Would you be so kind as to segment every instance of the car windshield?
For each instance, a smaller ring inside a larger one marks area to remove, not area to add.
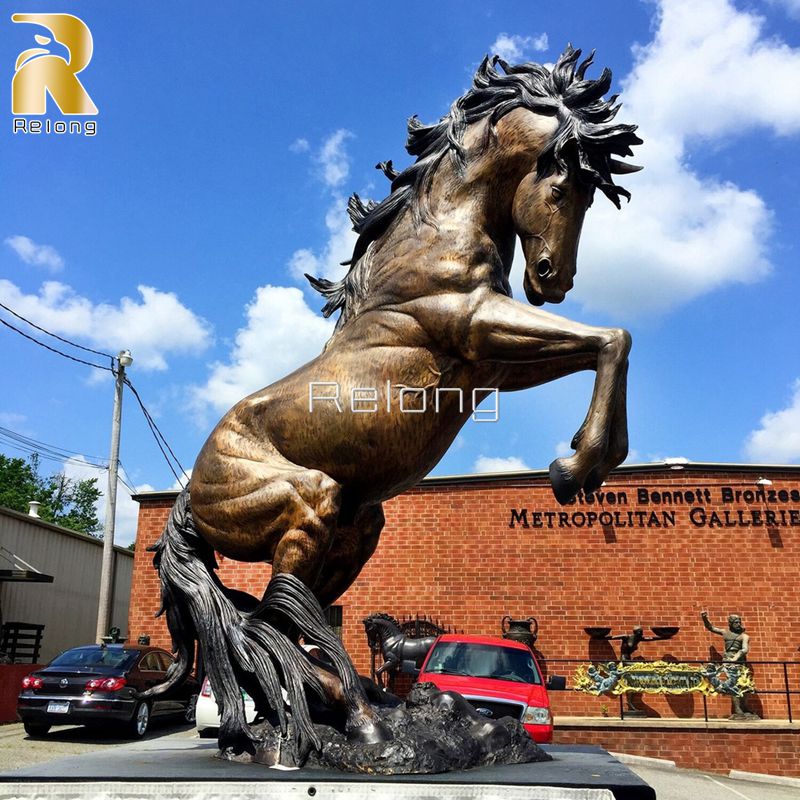
[[[76,648],[63,652],[52,661],[48,666],[65,667],[92,667],[96,666],[119,667],[126,667],[132,664],[138,654],[138,651],[119,648],[102,648],[98,646]]]
[[[531,684],[541,684],[541,679],[531,653],[521,649],[465,642],[439,642],[431,653],[425,671],[431,673],[462,675],[471,677],[488,678]]]

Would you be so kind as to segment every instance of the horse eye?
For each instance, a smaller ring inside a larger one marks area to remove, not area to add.
[[[563,192],[561,188],[555,185],[551,186],[551,191],[552,197],[556,200],[560,200],[563,196]]]

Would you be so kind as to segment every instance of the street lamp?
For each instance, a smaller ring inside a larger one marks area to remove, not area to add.
[[[111,449],[108,470],[108,485],[106,497],[106,509],[103,538],[103,549],[96,635],[96,640],[99,645],[109,628],[112,600],[113,576],[113,551],[118,471],[123,388],[125,380],[125,368],[130,366],[134,361],[129,350],[121,350],[116,360],[117,366],[116,371],[115,394],[112,424]]]

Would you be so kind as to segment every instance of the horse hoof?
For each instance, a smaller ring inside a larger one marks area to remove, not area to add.
[[[375,720],[366,720],[360,724],[351,728],[348,732],[348,739],[357,741],[362,744],[376,744],[392,740],[393,736],[389,728],[381,721],[377,719]]]
[[[590,494],[598,490],[602,485],[604,479],[599,474],[597,469],[595,469],[590,472],[585,481],[583,488],[585,493]]]
[[[556,459],[550,464],[549,473],[552,488],[556,499],[561,505],[565,505],[575,498],[581,488],[581,484],[573,474],[564,464],[564,459]]]

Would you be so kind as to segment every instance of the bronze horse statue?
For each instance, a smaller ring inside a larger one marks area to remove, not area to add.
[[[633,125],[615,124],[616,96],[604,100],[612,79],[607,68],[597,80],[584,77],[593,55],[579,63],[580,51],[568,46],[552,70],[532,62],[511,66],[498,57],[483,60],[469,89],[439,122],[424,126],[415,116],[409,120],[407,150],[417,161],[399,173],[388,162],[378,165],[391,180],[391,193],[378,204],[352,197],[349,211],[358,237],[346,276],[338,282],[309,278],[327,300],[323,314],[340,313],[334,332],[320,355],[282,379],[238,402],[218,423],[197,457],[189,487],[177,500],[166,529],[154,547],[168,623],[178,658],[164,683],[143,695],[163,693],[189,674],[197,640],[221,711],[220,745],[253,746],[260,738],[245,721],[239,685],[253,697],[261,713],[286,732],[289,713],[303,754],[318,746],[304,690],[344,709],[349,737],[376,742],[389,736],[364,696],[350,659],[325,624],[320,610],[347,591],[375,550],[385,522],[381,503],[414,485],[437,464],[471,413],[462,398],[481,386],[515,392],[583,370],[597,371],[587,416],[572,440],[574,455],[556,459],[549,469],[553,490],[559,503],[596,488],[627,455],[626,384],[630,335],[623,329],[586,326],[540,309],[545,302],[560,303],[573,285],[581,224],[597,188],[617,206],[630,193],[615,184],[612,176],[640,169],[618,160],[640,142]],[[214,550],[227,558],[272,564],[273,576],[261,601],[223,586],[216,576]],[[524,291],[531,306],[512,300],[509,277],[517,236],[525,256]],[[324,669],[295,645],[299,635],[323,648],[336,669]],[[406,387],[416,387],[416,413],[398,413],[399,401],[411,403]],[[327,384],[330,400],[312,402],[319,385]]]
[[[380,612],[369,615],[363,621],[370,649],[374,652],[380,652],[384,662],[376,669],[373,677],[379,680],[387,671],[391,675],[401,669],[404,661],[413,661],[417,668],[421,667],[425,657],[437,638],[445,630],[439,629],[439,634],[417,637],[413,637],[404,632],[398,620],[388,614]]]

